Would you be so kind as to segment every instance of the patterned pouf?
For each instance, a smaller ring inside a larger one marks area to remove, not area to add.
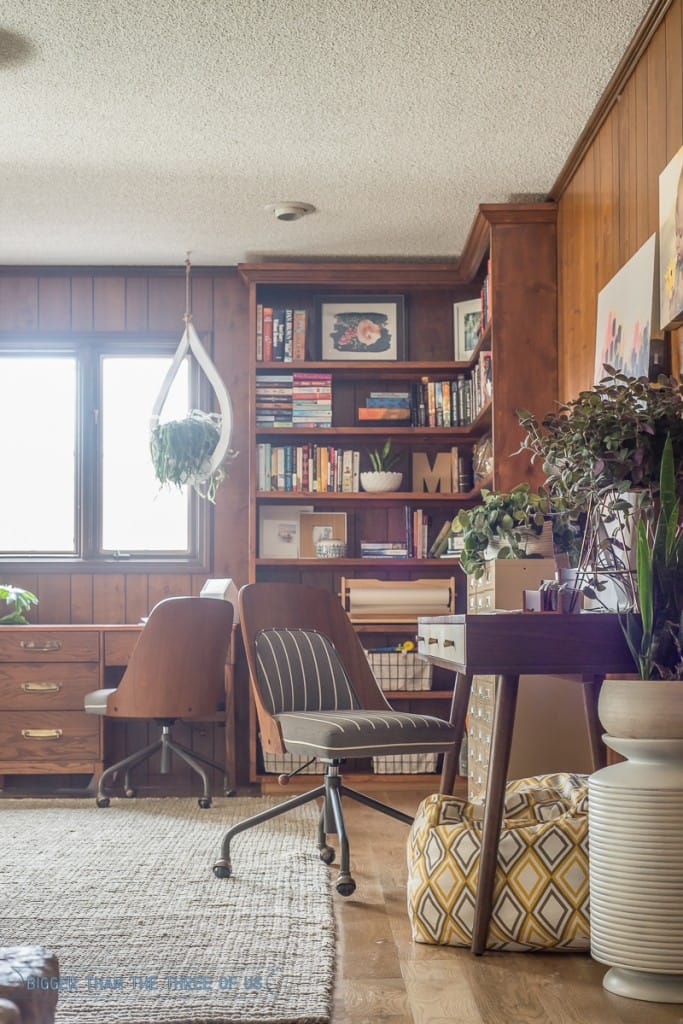
[[[497,950],[585,950],[589,949],[587,775],[552,774],[511,782],[507,785],[494,888],[493,909],[486,947]],[[435,793],[420,804],[408,839],[408,908],[414,940],[423,943],[470,946],[481,841],[483,806]]]

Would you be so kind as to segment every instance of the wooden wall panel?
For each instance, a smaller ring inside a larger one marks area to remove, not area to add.
[[[248,361],[247,290],[233,267],[214,271],[194,269],[192,279],[192,317],[198,331],[212,333],[215,360],[234,401],[235,429],[233,445],[240,455],[231,468],[229,482],[219,491],[216,507],[212,514],[211,560],[207,574],[179,574],[127,572],[48,572],[18,576],[0,563],[0,580],[33,590],[41,601],[30,617],[41,623],[136,623],[163,597],[198,594],[207,575],[231,576],[240,584],[247,581],[248,563],[247,509],[247,395],[246,378]],[[141,270],[28,268],[20,270],[0,269],[0,332],[35,334],[61,332],[176,332],[180,341],[185,307],[184,269]]]
[[[683,143],[683,29],[682,0],[674,0],[596,136],[558,200],[558,235],[559,313],[558,340],[560,400],[569,400],[593,382],[595,329],[598,292],[658,227],[658,176]]]

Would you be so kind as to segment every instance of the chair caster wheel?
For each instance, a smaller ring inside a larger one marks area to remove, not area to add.
[[[345,875],[340,874],[336,883],[336,890],[341,896],[346,897],[352,895],[356,888],[356,884],[349,874]]]
[[[97,807],[104,808],[108,807],[110,804],[110,798],[106,797],[96,797],[96,803]]]
[[[129,787],[125,789],[124,794],[126,798],[134,798],[136,795],[136,790],[133,788]]]
[[[233,797],[237,795],[236,790],[233,788],[229,788],[224,790],[224,796],[227,797]]]
[[[205,798],[203,797],[198,799],[198,804],[200,808],[205,809],[210,808],[212,803],[211,798]]]
[[[325,864],[330,864],[334,861],[335,852],[333,848],[327,845],[321,847],[319,852],[320,858]]]
[[[213,872],[216,877],[222,879],[227,878],[231,876],[231,865],[229,861],[222,859],[216,862],[213,867]]]

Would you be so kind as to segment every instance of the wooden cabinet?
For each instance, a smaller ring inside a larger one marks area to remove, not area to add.
[[[101,686],[100,651],[100,635],[98,630],[51,627],[5,627],[0,628],[0,774],[99,773],[102,769],[101,721],[83,710],[83,695]]]
[[[448,262],[283,262],[240,265],[240,274],[249,287],[250,324],[249,391],[249,579],[267,582],[281,580],[312,583],[340,592],[342,577],[396,580],[459,578],[458,610],[466,610],[464,579],[453,559],[421,557],[360,557],[360,542],[405,541],[407,515],[420,508],[429,521],[428,544],[459,509],[477,503],[481,483],[504,491],[525,479],[538,482],[539,469],[533,469],[523,455],[511,459],[522,438],[515,411],[520,406],[542,414],[557,396],[555,206],[550,204],[480,206],[461,259]],[[313,444],[360,450],[360,471],[370,468],[368,451],[380,447],[388,437],[401,455],[402,486],[397,492],[265,490],[259,484],[259,445],[286,446]],[[492,398],[466,426],[368,425],[357,416],[371,390],[406,391],[423,379],[454,382],[458,377],[471,375],[483,350],[491,352]],[[336,295],[375,298],[402,296],[405,313],[405,339],[401,361],[370,359],[323,360],[318,320],[321,295],[328,301]],[[264,510],[280,507],[283,521],[297,516],[297,507],[346,514],[347,549],[345,558],[325,559],[274,556],[260,548],[260,523]],[[283,373],[331,374],[332,424],[325,427],[256,425],[257,379],[266,387]],[[456,486],[430,493],[417,490],[412,477],[412,454],[425,453],[429,461],[455,447],[467,454],[484,435],[491,435],[494,457],[492,476],[463,492]],[[258,335],[263,327],[262,309],[304,310],[307,323],[305,358],[292,361],[257,360]],[[491,320],[467,362],[454,361],[454,303],[477,298],[488,275]],[[367,648],[414,634],[417,624],[378,623],[357,628]],[[438,680],[439,699],[420,697],[422,709],[445,714],[448,683]],[[261,776],[253,752],[250,769],[252,780]],[[416,706],[403,694],[395,698],[403,708]]]

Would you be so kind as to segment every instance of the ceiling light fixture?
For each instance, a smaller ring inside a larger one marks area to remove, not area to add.
[[[265,209],[273,214],[277,220],[285,222],[297,220],[310,213],[315,212],[315,207],[307,203],[296,201],[283,201],[267,205]]]

